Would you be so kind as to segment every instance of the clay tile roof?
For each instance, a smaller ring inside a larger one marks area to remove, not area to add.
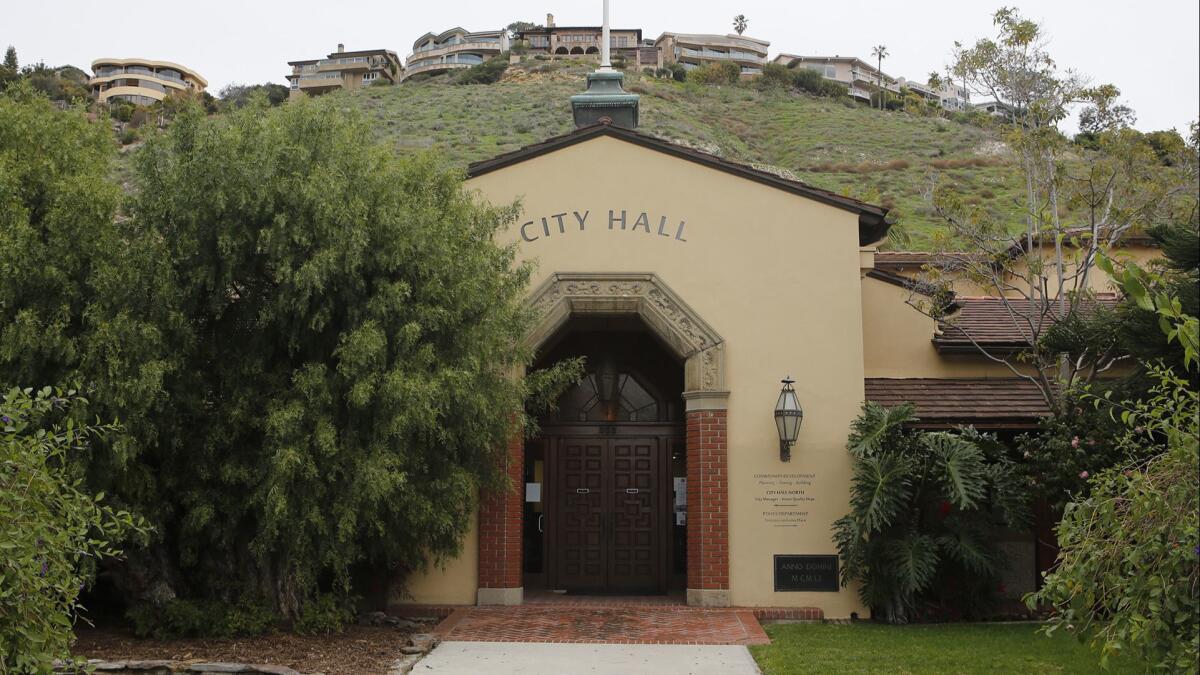
[[[1013,377],[1009,378],[865,378],[866,400],[891,408],[906,403],[913,404],[919,418],[918,427],[949,427],[970,423],[981,428],[1027,428],[1036,426],[1038,419],[1049,414],[1049,409],[1038,387],[1028,380]]]
[[[928,252],[898,251],[877,251],[874,257],[876,267],[893,267],[898,266],[902,267],[919,266],[931,263],[935,260],[935,254]]]
[[[1041,304],[1023,299],[1011,299],[1007,301],[994,297],[971,297],[957,296],[954,301],[959,309],[940,320],[933,341],[938,351],[972,351],[976,349],[973,343],[992,348],[1023,349],[1033,341],[1035,331],[1044,331],[1052,325],[1057,316],[1057,304],[1052,302],[1043,313]],[[1096,296],[1096,302],[1111,309],[1119,301],[1114,294],[1104,294]]]

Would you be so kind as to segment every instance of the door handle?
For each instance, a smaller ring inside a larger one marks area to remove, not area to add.
[[[539,514],[537,522],[537,530],[540,534],[544,532],[543,528],[543,524],[544,514]]]
[[[578,488],[574,491],[578,494],[585,494],[585,495],[590,493],[590,489],[586,488]]]

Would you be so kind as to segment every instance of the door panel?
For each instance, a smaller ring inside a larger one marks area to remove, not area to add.
[[[548,555],[552,587],[576,591],[623,592],[659,592],[665,588],[666,534],[667,511],[665,441],[657,438],[577,438],[565,437],[548,446],[557,449],[547,459],[548,477],[553,493],[546,516],[549,523]]]
[[[661,460],[657,439],[613,439],[610,443],[612,485],[611,530],[608,587],[615,591],[653,591],[661,588],[660,551],[664,533],[661,528],[662,517],[659,500],[661,492],[658,488]]]
[[[603,439],[562,439],[557,458],[555,517],[557,585],[566,588],[602,588],[605,580],[604,522],[605,512],[604,496],[607,444]]]

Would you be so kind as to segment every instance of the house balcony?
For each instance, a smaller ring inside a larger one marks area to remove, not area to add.
[[[191,89],[192,85],[180,78],[174,78],[155,73],[129,70],[121,73],[109,71],[106,75],[90,78],[87,83],[91,88],[118,80],[133,79],[146,82],[147,88],[158,89],[169,92],[184,91]]]
[[[344,85],[344,80],[340,72],[338,73],[327,73],[309,74],[302,76],[298,79],[298,88],[302,90],[328,90],[340,88]]]
[[[726,51],[720,51],[709,49],[697,49],[685,47],[680,47],[679,52],[680,59],[689,59],[695,61],[732,61],[737,63],[760,67],[766,63],[766,55],[743,51],[734,50]]]
[[[430,63],[422,63],[426,58],[419,59],[416,65],[411,65],[406,68],[402,76],[402,81],[418,74],[435,74],[457,69],[468,68],[483,63],[490,55],[482,54],[456,54],[446,57],[442,60]]]
[[[406,61],[410,63],[431,58],[437,58],[448,55],[464,52],[486,53],[490,55],[500,54],[501,50],[501,44],[499,40],[485,41],[463,42],[452,44],[446,44],[415,51]]]

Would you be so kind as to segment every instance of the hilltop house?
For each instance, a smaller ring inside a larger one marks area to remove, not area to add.
[[[522,31],[518,35],[518,39],[526,41],[530,52],[562,56],[590,56],[599,57],[602,37],[602,26],[556,26],[553,14],[548,14],[545,26]],[[614,58],[623,58],[632,65],[641,66],[654,64],[640,62],[640,49],[642,41],[642,29],[610,29],[610,49]]]
[[[93,76],[87,81],[93,96],[98,102],[104,103],[114,100],[123,100],[139,105],[150,105],[176,93],[201,93],[207,86],[207,81],[194,70],[173,62],[134,58],[117,59],[111,58],[101,58],[92,62]]]
[[[436,74],[477,65],[509,49],[509,39],[507,31],[503,29],[477,32],[470,32],[460,27],[455,27],[439,34],[427,33],[414,41],[412,54],[408,57],[402,79],[406,79],[418,74]]]
[[[899,95],[900,89],[896,79],[882,72],[876,67],[858,57],[824,56],[801,56],[789,54],[779,54],[772,61],[790,68],[805,68],[819,72],[826,79],[846,85],[850,97],[869,102],[872,94],[881,89]]]
[[[936,103],[946,110],[962,111],[971,109],[970,96],[969,91],[964,87],[947,82],[943,82],[937,87],[931,87],[927,84],[918,81],[908,80],[902,77],[896,82],[901,89],[905,88],[917,94],[927,100]]]
[[[743,76],[761,75],[763,65],[767,63],[769,42],[736,34],[722,35],[700,34],[688,34],[664,32],[654,43],[657,50],[658,68],[673,63],[678,63],[688,70],[708,64],[730,62],[738,65]]]
[[[288,61],[293,71],[286,76],[289,82],[292,98],[304,95],[317,95],[341,89],[353,90],[378,83],[395,84],[401,80],[403,66],[396,52],[384,49],[365,50],[346,52],[343,44],[338,44],[337,50],[323,59]]]

